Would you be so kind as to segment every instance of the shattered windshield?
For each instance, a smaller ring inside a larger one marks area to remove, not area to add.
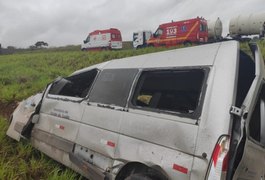
[[[86,97],[92,84],[93,83],[98,71],[96,69],[92,69],[94,70],[87,71],[79,74],[64,78],[61,77],[56,79],[52,85],[52,86],[50,89],[49,94],[65,96],[78,97],[82,98]]]

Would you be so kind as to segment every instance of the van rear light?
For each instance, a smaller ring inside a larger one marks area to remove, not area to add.
[[[227,171],[228,167],[228,157],[230,141],[229,136],[221,136],[215,146],[211,159],[208,170],[207,174],[208,176],[209,177],[205,179],[214,180],[222,180],[226,178]]]

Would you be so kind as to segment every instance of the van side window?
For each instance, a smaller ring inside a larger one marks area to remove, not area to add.
[[[241,107],[244,100],[254,79],[255,77],[255,64],[254,62],[249,55],[242,51],[240,51],[239,67],[238,78],[237,90],[236,105],[237,107]],[[234,121],[235,123],[240,121]]]
[[[86,97],[91,86],[98,72],[98,70],[95,69],[74,75],[64,78],[60,78],[55,81],[52,85],[51,89],[49,90],[49,94],[65,96],[79,97],[82,98]]]
[[[196,109],[199,103],[203,84],[205,74],[204,70],[200,69],[195,69],[191,70],[167,70],[151,71],[147,71],[143,72],[139,79],[135,92],[133,96],[132,103],[135,106],[143,108],[156,109],[161,110],[181,113],[188,114],[192,114]]]
[[[255,108],[251,116],[250,122],[249,125],[249,133],[252,138],[259,142],[263,145],[265,145],[265,85],[263,84],[255,106]]]
[[[92,102],[96,102],[111,105],[115,105],[123,107],[126,105],[127,99],[134,79],[138,71],[138,69],[106,69],[101,72],[98,77],[96,82],[95,83],[93,88],[92,88],[89,100]]]

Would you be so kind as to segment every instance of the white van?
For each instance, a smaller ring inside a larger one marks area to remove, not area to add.
[[[255,63],[250,56],[239,50],[239,44],[236,40],[218,43],[173,50],[109,61],[80,70],[65,78],[58,78],[45,89],[42,94],[37,94],[22,102],[13,113],[7,135],[19,141],[22,138],[28,138],[35,147],[52,158],[77,171],[91,180],[105,179],[124,180],[131,180],[135,179],[144,180],[170,180],[231,179],[242,179],[247,180],[264,179],[265,169],[265,97],[264,64],[259,49],[256,45],[251,45]]]

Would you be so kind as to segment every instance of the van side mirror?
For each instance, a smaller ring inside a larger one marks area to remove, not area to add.
[[[82,41],[84,42],[85,45],[87,42],[87,40]]]
[[[31,122],[34,124],[38,123],[39,119],[39,114],[34,114],[36,115],[33,115]]]

